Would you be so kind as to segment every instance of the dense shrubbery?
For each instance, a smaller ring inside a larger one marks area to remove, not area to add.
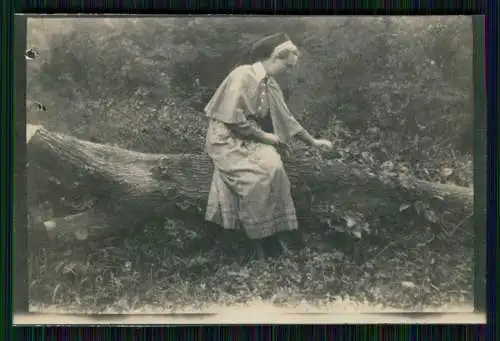
[[[127,148],[156,152],[179,151],[200,151],[203,146],[205,124],[201,110],[218,84],[233,66],[244,60],[244,52],[256,38],[280,30],[286,31],[301,48],[303,57],[297,71],[279,78],[289,100],[290,106],[304,125],[316,134],[338,139],[338,149],[355,158],[363,152],[379,164],[389,160],[403,160],[420,176],[425,178],[440,167],[462,168],[460,154],[470,151],[472,144],[472,108],[471,104],[472,62],[472,35],[470,18],[461,17],[433,18],[376,18],[348,17],[303,19],[297,17],[284,19],[254,18],[183,18],[126,20],[122,19],[65,21],[60,19],[56,26],[40,22],[31,22],[31,42],[36,45],[41,25],[52,27],[69,26],[66,31],[51,32],[50,38],[44,37],[40,60],[29,67],[28,98],[47,103],[48,112],[31,114],[28,120],[45,124],[51,128],[88,139],[117,144]],[[454,179],[463,185],[466,177]]]

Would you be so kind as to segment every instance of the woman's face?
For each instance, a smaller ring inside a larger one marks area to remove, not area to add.
[[[281,57],[281,58],[275,60],[274,74],[275,73],[279,73],[293,69],[297,64],[298,63],[299,53],[295,51],[290,51],[286,57],[286,58]]]
[[[294,52],[290,52],[287,59],[287,67],[294,67],[297,65],[299,57],[299,55],[298,51],[292,51]]]

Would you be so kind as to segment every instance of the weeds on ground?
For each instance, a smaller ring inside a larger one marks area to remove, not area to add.
[[[360,239],[350,246],[359,252],[344,249],[350,243],[331,242],[338,247],[329,249],[318,240],[325,240],[324,235],[309,234],[308,246],[291,257],[270,258],[263,262],[257,261],[243,262],[230,254],[224,245],[203,245],[203,239],[188,227],[178,226],[173,229],[172,224],[182,225],[182,222],[168,221],[165,226],[148,226],[141,237],[129,239],[111,239],[92,245],[45,245],[30,255],[30,299],[33,306],[59,306],[78,311],[97,312],[109,311],[126,312],[150,306],[173,312],[190,308],[195,310],[214,305],[225,306],[261,301],[280,306],[293,307],[306,302],[317,307],[328,305],[343,304],[347,301],[383,309],[420,310],[445,304],[468,304],[472,302],[473,248],[470,237],[460,230],[451,238],[428,231],[398,236],[395,243],[384,248]],[[329,239],[341,237],[330,235]]]

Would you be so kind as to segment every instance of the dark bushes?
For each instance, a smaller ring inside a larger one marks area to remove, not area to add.
[[[370,17],[322,17],[308,18],[290,17],[286,18],[197,18],[115,19],[72,19],[70,30],[53,33],[44,47],[40,59],[30,66],[28,97],[32,100],[45,101],[50,108],[46,114],[31,114],[29,120],[83,138],[117,144],[127,148],[156,152],[181,151],[200,151],[203,145],[205,123],[201,111],[215,89],[230,69],[243,60],[245,51],[257,37],[280,30],[286,31],[301,48],[303,56],[297,71],[279,78],[292,110],[305,126],[316,134],[338,139],[338,149],[373,153],[376,162],[402,159],[416,172],[420,164],[430,163],[429,168],[439,167],[443,163],[463,163],[460,155],[470,150],[472,141],[472,108],[471,104],[472,64],[472,28],[470,18],[463,17]],[[52,25],[68,25],[69,20],[45,19],[32,22],[30,28],[33,38],[40,35],[41,26],[52,20]]]

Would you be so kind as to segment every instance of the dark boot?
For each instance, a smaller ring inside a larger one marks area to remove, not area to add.
[[[301,250],[305,245],[303,237],[301,233],[297,231],[291,231],[287,232],[283,232],[276,236],[279,246],[283,254],[287,255],[291,255]]]
[[[266,256],[265,246],[262,240],[258,239],[249,239],[246,244],[245,250],[246,252],[245,256],[243,259],[244,262],[248,261],[259,260],[257,261],[262,261],[266,259],[267,255]]]
[[[291,256],[293,253],[292,248],[291,250],[288,244],[288,243],[285,238],[278,238],[278,242],[280,246],[281,252],[283,255],[287,256]]]

